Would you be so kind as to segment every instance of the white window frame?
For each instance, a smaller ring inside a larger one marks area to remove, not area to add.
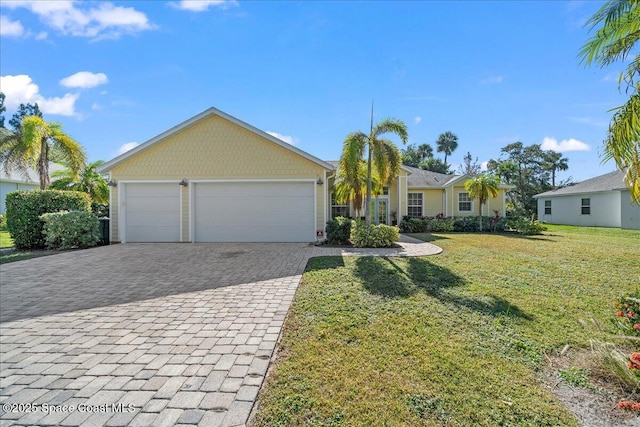
[[[552,200],[544,200],[544,214],[547,215],[551,215],[552,213]]]
[[[424,214],[424,197],[422,192],[409,192],[407,196],[407,215],[414,218],[421,218]],[[410,212],[411,208],[420,208],[420,216],[411,215]],[[413,196],[417,196],[415,195],[419,196],[419,203],[411,200]]]
[[[333,215],[333,208],[347,208],[348,212],[347,218],[351,216],[351,211],[352,211],[349,201],[345,204],[336,204],[335,201],[335,195],[332,191],[330,194],[330,218],[333,219],[337,217]],[[340,216],[342,215],[337,215]]]
[[[588,198],[581,198],[581,215],[589,215],[591,214],[590,211],[591,206],[590,201],[592,199]],[[589,211],[585,213],[585,207],[588,210]],[[586,204],[585,202],[586,200]]]
[[[473,204],[474,200],[469,197],[469,193],[467,192],[459,192],[458,195],[458,212],[473,212],[473,208],[474,208]],[[469,209],[461,209],[461,203],[469,203]],[[460,199],[463,194],[467,200],[462,200]]]

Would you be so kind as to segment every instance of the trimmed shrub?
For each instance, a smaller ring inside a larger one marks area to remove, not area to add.
[[[373,248],[382,247],[390,247],[399,240],[399,229],[395,226],[388,226],[383,224],[367,226],[365,222],[361,221],[354,221],[351,231],[351,241],[355,247],[369,247]]]
[[[99,218],[108,218],[109,216],[109,204],[107,203],[100,203],[92,200],[91,205],[91,212],[92,212]]]
[[[400,231],[404,233],[420,233],[428,231],[428,226],[429,222],[427,218],[415,218],[407,216],[404,216],[399,225]]]
[[[430,223],[430,231],[437,232],[453,232],[454,230],[455,219],[451,218],[434,218]]]
[[[49,190],[35,190],[31,191],[17,191],[9,193],[6,198],[7,220],[7,227],[17,249],[45,249],[45,238],[43,234],[44,223],[40,216],[44,214],[68,210],[90,211],[90,197],[87,193],[71,191]]]
[[[0,231],[6,231],[7,227],[7,223],[6,216],[5,214],[0,214]]]
[[[538,235],[543,233],[541,232],[547,229],[538,221],[530,218],[519,216],[512,216],[507,218],[505,227],[520,234],[527,235]]]
[[[84,211],[59,212],[43,214],[40,218],[44,221],[44,228],[45,244],[48,249],[62,249],[83,248],[95,246],[100,239],[98,218],[90,212]]]
[[[336,218],[329,220],[326,225],[326,233],[327,243],[332,244],[345,244],[349,243],[353,221],[351,219],[343,217],[336,217]]]

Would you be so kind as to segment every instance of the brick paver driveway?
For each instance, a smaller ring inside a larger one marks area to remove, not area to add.
[[[437,252],[439,248],[426,244],[387,250],[343,253],[340,249],[314,247],[307,244],[125,244],[59,254],[0,266],[0,402],[0,425],[67,425],[152,426],[173,425],[234,426],[246,423],[265,375],[285,317],[308,259],[317,255],[420,255]]]

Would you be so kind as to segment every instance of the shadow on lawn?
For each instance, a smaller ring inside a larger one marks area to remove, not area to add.
[[[434,264],[424,258],[407,258],[407,268],[397,263],[397,258],[377,257],[361,257],[356,260],[355,274],[363,281],[364,286],[370,293],[389,298],[405,298],[420,292],[425,292],[431,296],[443,302],[470,309],[480,313],[495,316],[503,315],[529,320],[533,318],[513,304],[501,297],[494,295],[481,295],[478,299],[454,294],[449,289],[465,285],[466,281],[461,277],[446,268]]]

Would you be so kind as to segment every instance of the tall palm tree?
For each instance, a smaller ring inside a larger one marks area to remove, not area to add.
[[[61,124],[53,122],[45,122],[42,118],[35,116],[27,116],[22,119],[22,132],[3,132],[0,141],[0,161],[7,173],[16,170],[24,174],[29,167],[35,167],[38,172],[41,189],[46,189],[50,187],[49,163],[53,161],[66,163],[76,179],[86,163],[86,155],[81,145],[63,132]]]
[[[388,185],[399,173],[401,165],[401,155],[399,149],[392,141],[382,138],[383,134],[392,133],[398,136],[404,145],[408,139],[407,127],[401,120],[391,119],[385,119],[374,126],[372,121],[371,129],[369,135],[361,131],[354,132],[348,135],[343,144],[343,151],[340,159],[339,166],[344,182],[351,186],[355,197],[353,198],[355,210],[359,210],[364,206],[367,224],[371,224],[371,215],[369,207],[373,188],[372,170],[375,169],[376,180],[382,185]],[[361,188],[363,164],[366,166],[366,195],[363,205],[357,206],[357,202],[362,202],[362,194],[357,188]]]
[[[436,142],[437,148],[437,152],[444,152],[445,155],[444,160],[445,165],[447,162],[447,157],[452,154],[452,152],[456,150],[458,146],[458,137],[450,131],[448,131],[441,134]]]
[[[604,152],[603,161],[614,160],[619,169],[625,171],[625,183],[629,187],[633,199],[640,205],[640,81],[640,54],[638,50],[640,13],[640,2],[636,0],[609,0],[591,18],[587,23],[591,31],[597,29],[595,33],[581,49],[580,54],[583,63],[587,65],[595,64],[604,67],[619,61],[627,61],[626,70],[620,74],[620,86],[624,84],[626,92],[631,94],[629,100],[623,105],[613,110],[614,114],[609,125],[608,134],[604,142]]]
[[[53,172],[52,175],[53,181],[50,187],[51,189],[80,191],[88,193],[91,197],[93,201],[104,204],[109,202],[109,190],[107,178],[96,171],[97,167],[104,163],[101,159],[85,166],[80,172],[77,178],[71,169],[67,167],[66,169]]]
[[[552,184],[553,188],[556,188],[556,172],[568,170],[568,160],[566,157],[562,157],[562,153],[556,152],[552,150],[544,151],[542,166],[544,170],[551,172],[552,176]]]
[[[469,193],[469,197],[472,199],[479,199],[480,232],[482,230],[482,205],[491,197],[496,197],[499,190],[500,180],[497,176],[490,174],[481,174],[465,182],[465,188]]]

